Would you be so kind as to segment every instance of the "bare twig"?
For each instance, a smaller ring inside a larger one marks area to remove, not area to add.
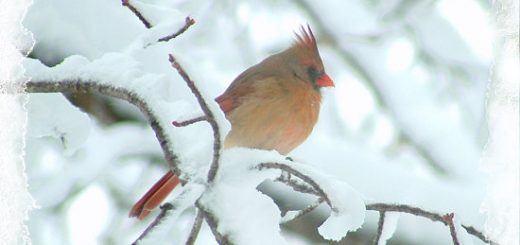
[[[447,226],[449,225],[445,219],[443,215],[433,212],[424,210],[420,208],[407,205],[398,204],[375,203],[366,205],[366,210],[372,210],[382,212],[382,211],[387,212],[398,212],[411,214],[417,216],[423,217],[431,220],[435,222],[440,222]],[[470,226],[461,225],[468,233],[478,238],[482,241],[489,244],[493,245],[497,245],[497,243],[486,238],[483,233]]]
[[[321,198],[323,198],[326,203],[334,210],[334,208],[328,196],[322,189],[313,179],[297,170],[286,164],[280,163],[261,163],[257,166],[259,170],[264,169],[279,169],[283,171],[285,171],[299,178],[311,186],[318,193]]]
[[[444,214],[443,218],[448,225],[452,239],[454,245],[460,245],[457,235],[455,226],[453,221],[454,215],[454,213],[449,213],[445,215]]]
[[[174,57],[171,53],[169,56],[169,60],[172,66],[177,70],[179,74],[184,80],[192,92],[195,96],[204,114],[205,114],[206,120],[210,125],[212,129],[213,133],[214,140],[213,149],[213,156],[212,163],[208,172],[208,182],[211,183],[214,179],[218,170],[222,145],[221,138],[220,129],[213,113],[209,107],[207,103],[198,89],[195,84]]]
[[[198,117],[184,121],[173,121],[172,124],[176,127],[182,127],[190,125],[196,123],[196,122],[205,121],[207,120],[207,117],[205,116],[202,116]]]
[[[296,180],[289,178],[285,178],[283,175],[278,178],[274,181],[277,181],[285,184],[292,188],[294,190],[298,192],[316,195],[316,196],[320,196],[320,193],[308,185],[301,183],[300,183]],[[286,173],[288,174],[289,177],[290,175],[290,173]]]
[[[376,236],[373,243],[374,245],[378,245],[382,235],[384,225],[385,217],[386,212],[384,211],[379,211],[380,214],[378,222],[378,226]]]
[[[159,208],[161,208],[161,212],[156,217],[154,220],[143,232],[132,244],[133,245],[135,245],[141,240],[145,237],[156,227],[161,223],[164,217],[166,217],[167,213],[171,210],[175,208],[174,207],[171,203],[165,203]]]
[[[193,245],[195,242],[199,233],[202,223],[203,219],[203,215],[202,211],[198,210],[196,216],[191,230],[188,238],[186,242],[186,245]]]
[[[221,234],[218,230],[218,220],[213,213],[212,213],[197,201],[195,204],[198,209],[199,209],[211,230],[218,243],[221,245],[229,245],[233,244],[229,239],[227,235],[225,235]]]
[[[25,84],[25,92],[32,93],[56,93],[60,92],[69,93],[83,93],[96,92],[108,96],[124,100],[138,107],[146,117],[151,126],[154,131],[163,151],[166,160],[171,170],[179,176],[182,174],[182,173],[178,166],[179,160],[177,156],[173,151],[173,146],[166,136],[165,130],[158,120],[158,118],[145,100],[135,93],[123,88],[117,88],[112,86],[91,81],[86,81],[79,79],[75,80],[57,81],[32,81]],[[180,180],[184,183],[186,181]]]
[[[300,212],[290,219],[285,220],[281,223],[284,224],[297,219],[311,212],[324,202],[324,199],[320,197],[316,202],[299,211]]]
[[[144,17],[137,8],[130,3],[129,0],[122,0],[122,5],[126,7],[136,15],[140,21],[144,24],[147,29],[150,29],[152,26],[149,21],[145,18]]]
[[[158,39],[158,42],[166,42],[174,38],[175,38],[186,31],[191,25],[195,24],[195,20],[189,16],[185,18],[185,25],[182,27],[176,32],[172,34]]]

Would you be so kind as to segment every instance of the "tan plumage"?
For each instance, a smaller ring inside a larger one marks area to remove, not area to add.
[[[271,150],[276,150],[280,153],[285,155],[303,142],[310,134],[318,118],[320,106],[321,96],[319,89],[323,87],[334,86],[332,80],[325,74],[322,62],[317,47],[315,39],[310,28],[306,30],[302,27],[301,34],[297,36],[297,41],[288,49],[280,53],[270,56],[258,64],[249,68],[237,77],[223,94],[215,99],[225,113],[232,126],[231,130],[226,137],[224,144],[225,148],[238,147],[244,147]],[[170,171],[158,182],[135,204],[130,212],[129,216],[141,219],[147,216],[149,212],[158,206],[162,201],[177,184],[179,179]]]

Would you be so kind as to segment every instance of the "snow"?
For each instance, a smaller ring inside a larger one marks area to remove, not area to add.
[[[335,178],[327,174],[323,174],[317,169],[295,162],[289,164],[310,177],[320,186],[327,195],[332,205],[330,215],[324,223],[318,228],[319,234],[328,240],[340,241],[349,231],[354,231],[361,227],[364,221],[365,215],[365,204],[361,195],[353,188],[344,182],[336,180]]]
[[[27,120],[27,115],[24,105],[27,99],[24,95],[4,93],[11,88],[18,88],[20,84],[30,79],[24,73],[23,67],[20,63],[24,56],[20,53],[29,51],[33,44],[30,33],[20,25],[30,1],[19,1],[13,2],[2,1],[0,13],[0,48],[0,125],[1,129],[0,138],[0,242],[7,244],[31,244],[31,239],[26,221],[30,212],[34,207],[34,201],[28,191],[28,179],[26,173],[26,166],[24,149],[25,145],[24,137]]]
[[[497,22],[496,40],[504,43],[497,48],[495,64],[493,68],[493,81],[488,92],[486,105],[487,109],[487,122],[489,126],[489,135],[480,168],[487,174],[488,182],[486,190],[486,195],[481,207],[481,212],[486,214],[485,230],[487,235],[499,244],[519,244],[520,223],[518,219],[519,215],[520,196],[518,194],[520,190],[519,152],[520,144],[518,135],[520,122],[519,117],[519,84],[520,74],[518,69],[520,62],[518,55],[519,50],[518,43],[519,38],[518,33],[519,24],[518,19],[518,12],[519,6],[518,2],[505,2],[499,2],[496,10]],[[510,19],[509,16],[514,16],[514,20]]]
[[[81,111],[70,103],[62,94],[33,94],[28,96],[29,100],[26,106],[29,116],[27,133],[29,137],[41,137],[50,136],[60,141],[67,155],[73,154],[77,149],[82,147],[90,133],[90,120],[87,114]]]
[[[239,148],[235,148],[223,152],[221,165],[214,184],[209,191],[203,195],[199,201],[206,208],[215,215],[219,222],[218,231],[222,234],[228,235],[230,240],[238,244],[288,244],[281,235],[279,226],[280,212],[272,199],[258,191],[256,187],[267,178],[276,178],[278,175],[277,171],[259,171],[253,168],[257,163],[279,161],[285,158],[274,151],[268,152],[258,150]]]

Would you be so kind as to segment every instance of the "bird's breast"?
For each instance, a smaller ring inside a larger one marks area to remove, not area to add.
[[[225,115],[233,127],[226,138],[225,145],[227,148],[236,146],[270,150],[276,150],[282,154],[286,154],[302,143],[310,134],[318,118],[320,106],[320,94],[315,90],[305,84],[296,84],[299,86],[285,86],[285,84],[276,83],[272,84],[266,83],[256,88],[255,92],[242,101],[238,107]]]

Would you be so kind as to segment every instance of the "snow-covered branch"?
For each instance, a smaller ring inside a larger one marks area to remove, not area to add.
[[[222,138],[223,136],[220,129],[220,125],[218,125],[215,114],[210,107],[195,84],[186,72],[177,61],[171,53],[169,56],[169,60],[172,65],[178,72],[192,92],[196,98],[202,110],[205,115],[205,119],[210,125],[212,129],[213,133],[214,140],[213,149],[213,157],[209,172],[208,173],[208,182],[211,183],[214,179],[217,173],[219,165],[220,160],[220,156],[222,148]]]
[[[230,245],[234,243],[229,239],[229,238],[227,234],[222,234],[218,231],[219,221],[215,215],[209,210],[198,202],[196,202],[196,206],[203,216],[210,228],[217,242],[221,245]]]
[[[322,199],[332,208],[333,208],[333,204],[331,202],[329,197],[328,196],[318,184],[317,182],[310,177],[304,174],[292,167],[287,164],[277,163],[260,163],[258,166],[259,170],[266,169],[279,169],[297,177],[304,181],[305,183],[309,184]]]
[[[186,245],[193,245],[195,242],[199,233],[200,229],[202,225],[203,219],[204,217],[202,211],[198,210],[191,230],[187,240],[186,243]]]
[[[146,28],[150,29],[152,26],[150,23],[141,13],[133,4],[131,4],[129,0],[122,0],[122,5],[126,7],[143,23]]]
[[[79,79],[62,81],[39,81],[37,77],[35,80],[25,83],[25,92],[32,93],[83,93],[96,92],[108,96],[124,100],[136,106],[146,117],[150,125],[155,132],[157,138],[163,151],[164,156],[171,170],[179,175],[183,174],[181,170],[178,166],[179,162],[178,156],[174,153],[172,143],[167,138],[166,131],[159,122],[158,116],[154,113],[147,101],[134,92],[131,91],[122,87],[117,87],[93,81]]]

